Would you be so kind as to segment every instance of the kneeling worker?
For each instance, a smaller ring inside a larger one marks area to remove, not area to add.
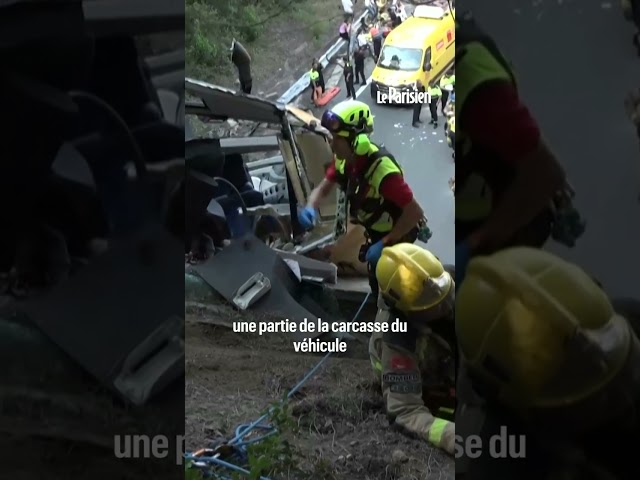
[[[488,256],[476,256],[469,263],[466,277],[457,294],[455,323],[460,349],[460,368],[457,378],[460,403],[457,407],[457,434],[462,440],[479,434],[482,446],[506,429],[509,433],[509,457],[486,454],[456,458],[456,477],[478,480],[516,479],[525,480],[557,479],[570,480],[635,480],[640,478],[640,465],[637,460],[637,440],[640,434],[640,313],[637,300],[611,300],[587,272],[551,253],[534,248],[519,247],[506,249]]]
[[[386,412],[393,425],[428,442],[450,454],[454,452],[455,425],[452,421],[455,404],[455,364],[456,350],[454,310],[455,294],[454,281],[442,264],[431,252],[413,244],[400,244],[384,249],[376,270],[381,294],[379,304],[384,315],[379,314],[376,321],[391,324],[397,319],[407,324],[406,332],[393,333],[389,332],[372,334],[369,348],[370,356],[376,377],[381,381]]]

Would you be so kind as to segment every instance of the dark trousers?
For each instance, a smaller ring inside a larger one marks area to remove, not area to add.
[[[357,83],[361,81],[363,84],[366,83],[366,78],[364,72],[364,60],[360,61],[355,62],[355,83]]]
[[[347,92],[347,97],[350,97],[355,100],[356,98],[356,94],[354,86],[353,78],[352,76],[349,80],[345,79],[346,90]]]
[[[382,40],[380,39],[373,39],[373,44],[374,58],[377,64],[378,58],[379,58],[382,46]]]
[[[240,83],[241,91],[246,94],[251,94],[252,88],[252,79],[250,78],[248,79],[240,78]]]
[[[412,124],[419,123],[422,106],[422,104],[418,103],[413,106],[413,113]]]
[[[320,87],[323,94],[325,93],[325,81],[323,75],[322,76],[321,72],[318,80],[318,84]],[[443,107],[444,109],[444,105],[443,103]]]
[[[431,116],[431,122],[433,123],[437,123],[438,121],[438,104],[441,98],[437,97],[432,97],[430,102],[429,104],[429,108]]]
[[[446,105],[448,101],[449,95],[449,91],[445,90],[442,90],[441,105],[441,109],[443,114],[444,114],[444,110]]]

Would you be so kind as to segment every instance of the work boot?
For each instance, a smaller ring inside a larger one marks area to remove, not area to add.
[[[438,128],[438,123],[439,122],[435,121],[433,123],[433,128],[436,129]]]
[[[413,122],[412,125],[414,128],[418,128],[420,127],[420,123],[422,122]]]

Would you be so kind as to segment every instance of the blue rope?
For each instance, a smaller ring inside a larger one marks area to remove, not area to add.
[[[261,423],[269,418],[276,408],[276,406],[272,406],[268,411],[253,422],[249,424],[244,424],[240,425],[236,428],[234,437],[223,445],[233,448],[235,452],[242,462],[248,459],[247,446],[258,443],[278,433],[277,427],[270,425]],[[185,454],[185,461],[194,463],[220,466],[226,469],[249,475],[249,471],[231,463],[221,460],[218,456],[206,457],[199,457],[192,454]],[[291,389],[285,398],[280,402],[280,406],[287,400],[294,396],[305,384],[320,368],[328,358],[332,356],[333,352],[329,352]],[[352,323],[356,321],[370,298],[372,292],[368,292],[352,319]],[[258,430],[260,430],[267,433],[247,439],[246,441],[245,437]],[[232,480],[228,477],[215,474],[207,476],[220,480]],[[270,480],[269,478],[260,476],[258,480]]]

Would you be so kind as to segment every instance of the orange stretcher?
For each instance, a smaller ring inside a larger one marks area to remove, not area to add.
[[[321,87],[316,87],[314,91],[313,99],[315,106],[319,107],[324,106],[334,98],[340,91],[340,87],[335,86],[325,90],[324,94],[321,94]]]

